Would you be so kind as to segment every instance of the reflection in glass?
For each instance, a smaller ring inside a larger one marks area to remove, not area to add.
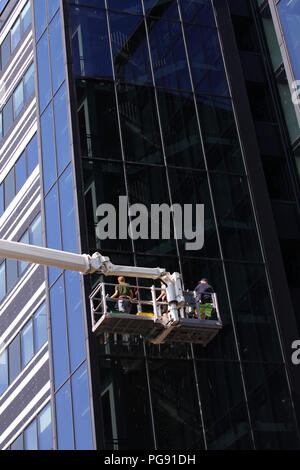
[[[20,26],[21,28],[20,19],[19,17],[13,26],[12,25],[11,34],[11,51],[13,52],[20,40],[21,36],[21,31]]]
[[[45,303],[43,303],[38,309],[35,313],[33,318],[34,324],[34,335],[35,351],[37,352],[47,340],[47,315]]]
[[[72,377],[73,408],[74,419],[75,437],[76,450],[92,450],[91,424],[90,419],[89,396],[88,387],[88,379],[87,375],[86,364],[83,364],[74,374]]]
[[[28,171],[28,175],[30,175],[38,163],[38,151],[37,138],[37,134],[35,134],[35,135],[30,142],[27,147],[27,161]]]
[[[35,25],[36,33],[36,39],[37,41],[46,27],[47,23],[46,3],[46,0],[34,0]]]
[[[281,21],[284,34],[287,44],[287,46],[294,74],[295,79],[299,81],[300,73],[300,61],[299,54],[300,50],[299,35],[300,7],[300,0],[281,0],[277,6]]]
[[[22,261],[18,261],[19,269],[19,275],[21,275],[29,264],[28,262]],[[28,229],[24,234],[19,241],[21,243],[29,244],[29,234]]]
[[[12,125],[13,121],[13,101],[12,96],[11,96],[8,101],[3,108],[2,112],[3,120],[3,135],[5,136],[9,130]]]
[[[46,227],[46,231],[47,247],[57,249],[61,249],[60,228],[59,220],[58,201],[57,185],[55,185],[48,194],[45,199],[45,211]]]
[[[23,81],[21,81],[14,92],[13,96],[14,116],[14,120],[17,117],[23,107],[24,103],[24,96],[23,85]]]
[[[33,328],[32,321],[30,320],[21,331],[22,356],[22,368],[24,368],[29,361],[30,361],[34,354],[33,347]]]
[[[25,151],[18,160],[16,164],[16,192],[18,192],[21,188],[25,182],[27,177],[26,166],[26,156]]]
[[[39,214],[30,226],[29,230],[30,236],[30,244],[38,246],[42,246],[43,245],[42,238],[42,232],[41,215]]]
[[[43,173],[44,190],[44,194],[46,194],[55,180],[57,172],[56,167],[55,145],[54,140],[54,135],[53,116],[52,105],[51,102],[41,117],[41,135],[42,151]]]
[[[52,80],[53,94],[54,94],[64,79],[64,59],[63,55],[62,34],[60,17],[60,13],[59,11],[49,25],[49,32],[50,48],[51,58]]]
[[[109,9],[113,9],[118,10],[125,12],[141,14],[143,13],[141,0],[108,0],[107,5]]]
[[[65,289],[67,312],[68,329],[71,372],[85,359],[85,343],[84,338],[82,305],[81,294],[80,275],[73,271],[65,271]]]
[[[54,98],[54,105],[55,127],[56,142],[57,160],[57,168],[59,174],[62,171],[70,160],[70,141],[69,136],[68,117],[68,113],[66,96],[65,83],[59,90]]]
[[[62,250],[77,253],[78,249],[76,231],[75,213],[74,206],[74,196],[72,175],[71,166],[69,166],[62,175],[59,180],[60,209],[61,220],[62,222],[61,226],[62,238]]]
[[[197,23],[211,26],[215,26],[215,22],[211,0],[180,0],[180,4],[182,17],[183,21],[186,21],[190,23]]]
[[[13,199],[16,193],[15,192],[15,175],[14,166],[10,171],[6,177],[4,181],[4,190],[5,204],[5,208],[7,208],[10,203]]]
[[[50,70],[49,59],[48,36],[47,29],[37,44],[37,56],[38,76],[39,94],[39,98],[40,112],[42,112],[48,103],[51,97],[51,87]]]
[[[167,19],[179,20],[179,16],[177,4],[177,0],[144,0],[145,12],[150,16],[159,17]]]
[[[10,49],[11,38],[10,37],[10,33],[8,33],[1,45],[1,56],[2,70],[4,69],[10,57],[11,52]]]
[[[20,335],[18,334],[8,347],[9,363],[9,383],[12,383],[17,376],[18,376],[21,371],[21,360],[20,339]]]
[[[0,358],[0,395],[5,391],[8,386],[8,358],[7,349],[6,349],[1,353]],[[1,270],[2,266],[0,266],[0,283],[1,281]]]
[[[37,433],[37,424],[35,419],[25,430],[24,432],[25,448],[27,450],[38,450]]]
[[[57,430],[58,450],[74,450],[73,433],[72,418],[71,401],[71,397],[70,382],[68,381],[59,391],[56,395],[56,412]]]
[[[23,35],[31,23],[31,9],[30,0],[26,3],[26,4],[21,13],[22,35]]]
[[[27,102],[35,90],[34,75],[34,65],[32,64],[27,71],[24,76],[24,86],[25,102]]]
[[[11,259],[7,259],[6,261],[6,265],[7,285],[7,291],[14,285],[18,277],[18,264],[17,260]]]
[[[48,450],[52,449],[52,434],[51,411],[51,407],[50,402],[38,416],[38,422],[39,444],[39,450]]]

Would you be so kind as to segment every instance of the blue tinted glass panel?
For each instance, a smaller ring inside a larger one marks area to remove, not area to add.
[[[25,151],[21,156],[16,163],[16,192],[17,192],[21,189],[27,178],[26,165],[26,156]]]
[[[81,292],[80,275],[73,271],[65,271],[65,286],[67,311],[69,338],[69,344],[71,367],[71,372],[85,359],[85,345],[83,324]]]
[[[19,374],[21,370],[21,359],[20,342],[20,338],[18,334],[17,336],[12,342],[9,346],[8,351],[9,349],[9,382],[12,383],[13,381]]]
[[[186,24],[184,27],[188,52],[194,84],[195,92],[224,95],[228,95],[229,94],[220,46],[217,32],[215,29]]]
[[[75,219],[74,204],[74,194],[72,180],[72,173],[70,165],[60,178],[59,180],[61,219],[62,243],[62,249],[65,251],[74,252],[78,252],[77,239]]]
[[[178,20],[179,16],[177,4],[177,0],[144,0],[145,11],[149,15],[163,18],[174,19]]]
[[[32,358],[34,354],[33,341],[33,327],[31,319],[23,328],[21,332],[22,357],[22,367],[24,368],[26,365]]]
[[[31,22],[31,10],[30,1],[28,1],[21,13],[21,21],[22,29],[22,33],[23,35],[29,26],[30,26]]]
[[[47,315],[45,303],[43,303],[35,313],[33,318],[34,324],[34,328],[35,348],[35,352],[37,352],[43,345],[47,340]]]
[[[23,434],[21,434],[11,445],[11,450],[24,450],[23,443]]]
[[[35,419],[25,430],[24,432],[25,450],[38,450],[37,431],[37,423]]]
[[[300,79],[300,67],[299,44],[299,33],[300,11],[300,4],[299,0],[281,0],[277,7],[279,12],[284,33],[294,73],[295,79],[298,80]]]
[[[11,30],[11,45],[12,51],[15,49],[19,42],[21,37],[21,27],[20,18],[18,18],[18,19],[14,24]]]
[[[24,96],[23,85],[23,81],[21,81],[21,82],[16,89],[13,95],[14,115],[15,120],[16,118],[22,109],[24,105]]]
[[[43,245],[42,236],[42,232],[41,215],[40,215],[36,217],[36,218],[32,223],[29,229],[30,239],[30,244],[38,246],[42,246]]]
[[[0,140],[2,140],[3,136],[3,132],[2,117],[2,112],[0,112]]]
[[[215,21],[212,7],[211,0],[180,0],[181,11],[183,20],[192,23],[199,23],[204,25],[208,25],[215,26]]]
[[[152,84],[152,80],[146,35],[144,22],[143,18],[136,16],[110,12],[110,26],[112,42],[113,58],[116,78],[120,80],[133,83]]]
[[[71,401],[70,382],[68,381],[56,395],[56,412],[57,428],[58,450],[73,450],[74,448],[73,431],[72,418]]]
[[[109,9],[114,9],[119,10],[125,12],[143,14],[141,0],[108,0],[107,4]]]
[[[74,414],[75,440],[77,450],[92,450],[91,422],[90,421],[90,414],[89,397],[86,364],[83,364],[73,376],[72,379],[73,408]]]
[[[24,77],[24,85],[25,101],[27,102],[35,90],[34,75],[34,65],[32,64],[27,71]]]
[[[69,134],[68,121],[67,104],[65,90],[65,83],[60,89],[56,95],[54,99],[54,106],[55,124],[56,138],[57,158],[58,174],[65,168],[71,157],[70,154],[70,145]]]
[[[51,97],[51,92],[50,69],[49,61],[48,38],[47,30],[40,40],[37,45],[37,57],[38,75],[39,93],[39,97],[40,111],[41,113],[48,103]]]
[[[53,94],[55,93],[59,86],[62,82],[64,78],[64,62],[63,53],[62,36],[60,16],[59,10],[49,26],[50,49],[51,57],[52,78]]]
[[[3,213],[4,211],[4,199],[3,184],[1,184],[0,187],[0,218]]]
[[[55,185],[48,194],[45,199],[45,209],[46,231],[47,247],[57,249],[61,249],[60,230],[59,217],[58,204],[58,200],[57,185]]]
[[[65,307],[63,277],[61,277],[53,286],[50,290],[51,319],[52,329],[52,340],[53,354],[54,370],[55,388],[57,389],[65,380],[69,374],[68,348],[67,341],[67,331]]]
[[[21,275],[29,264],[28,262],[23,261],[19,261],[19,275]],[[21,243],[29,244],[29,233],[27,230],[25,233],[19,241]]]
[[[72,31],[72,39],[74,66],[75,74],[85,76],[92,76],[106,78],[112,78],[112,68],[109,45],[106,15],[103,11],[89,8],[70,6],[70,19]],[[101,57],[101,60],[95,60],[95,57]]]
[[[8,361],[7,348],[0,356],[0,395],[5,391],[8,386]],[[0,268],[0,280],[1,278],[1,266]]]
[[[16,193],[15,190],[15,173],[14,166],[10,171],[6,177],[4,181],[4,187],[5,203],[5,207],[6,209],[14,197]]]
[[[46,194],[54,182],[56,178],[56,164],[55,149],[54,136],[53,117],[52,104],[50,104],[43,114],[41,118],[41,130],[42,152],[43,171],[44,187],[44,193]]]
[[[35,135],[30,142],[27,147],[27,158],[28,176],[29,176],[37,165],[38,163],[38,149],[37,136],[35,133]]]
[[[9,290],[13,285],[16,281],[18,277],[18,264],[17,260],[11,259],[7,259],[6,261],[6,265],[7,285],[7,290]]]
[[[12,98],[11,96],[9,100],[4,107],[2,112],[3,120],[3,133],[5,136],[9,130],[13,122],[13,111]]]
[[[34,0],[34,8],[35,18],[36,38],[37,41],[46,27],[47,23],[46,10],[46,0]]]
[[[6,37],[1,45],[1,52],[2,68],[3,70],[7,63],[10,56],[10,32]]]
[[[39,446],[39,450],[48,450],[52,449],[52,432],[51,415],[51,411],[50,404],[39,414],[38,419],[38,434]]]
[[[50,21],[54,14],[56,12],[59,7],[59,0],[48,0],[48,21]],[[80,3],[82,3],[81,1]]]
[[[6,294],[6,277],[5,262],[3,262],[0,266],[0,301],[3,299]]]
[[[180,23],[162,21],[164,20],[157,21],[153,19],[148,19],[148,24],[154,72],[157,85],[163,86],[169,88],[174,88],[178,89],[191,90],[191,85],[183,39],[182,31]]]

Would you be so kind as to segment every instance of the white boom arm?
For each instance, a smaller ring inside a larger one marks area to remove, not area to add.
[[[72,270],[86,274],[98,272],[104,275],[145,278],[152,279],[160,279],[164,281],[166,285],[167,298],[170,306],[172,320],[178,320],[177,306],[183,302],[183,295],[180,275],[176,273],[171,274],[160,268],[149,268],[129,266],[115,265],[111,263],[109,258],[105,257],[98,253],[93,254],[92,256],[84,254],[76,254],[63,251],[6,240],[0,240],[0,257],[14,259],[68,270]]]

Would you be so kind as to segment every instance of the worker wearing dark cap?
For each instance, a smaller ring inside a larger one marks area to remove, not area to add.
[[[211,306],[212,300],[212,296],[209,294],[214,292],[214,291],[213,287],[209,284],[207,279],[206,278],[202,278],[198,283],[194,290],[195,290],[196,297],[197,301],[201,304],[199,307],[202,320],[203,319],[212,317],[211,316],[212,309]]]

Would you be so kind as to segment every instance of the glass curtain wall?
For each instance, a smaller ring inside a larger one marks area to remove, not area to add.
[[[67,100],[67,84],[65,76],[62,20],[59,0],[34,0],[34,9],[38,94],[38,103],[40,155],[42,172],[43,220],[45,235],[44,244],[50,248],[73,252],[78,252],[78,238],[75,219],[75,197],[73,187],[73,171],[71,159],[71,138],[69,128]],[[59,450],[92,449],[92,436],[88,384],[80,278],[79,274],[71,271],[64,271],[54,268],[48,268],[48,300],[47,304],[52,354],[51,365],[53,376],[52,396],[54,448]]]
[[[74,82],[76,90],[83,192],[87,233],[87,250],[91,253],[99,251],[117,263],[141,266],[159,266],[182,273],[185,289],[193,289],[201,277],[207,277],[216,290],[224,326],[222,331],[205,349],[197,345],[147,344],[137,337],[101,335],[98,341],[99,371],[106,449],[210,449],[299,448],[299,442],[262,251],[221,51],[211,0],[68,0]],[[152,203],[205,204],[205,246],[199,251],[185,249],[185,240],[165,240],[97,239],[97,207],[102,203],[111,203],[118,209],[119,196],[128,196],[128,204],[143,203],[149,210]],[[102,278],[91,275],[91,289]],[[271,387],[274,382],[280,383],[280,387]]]

